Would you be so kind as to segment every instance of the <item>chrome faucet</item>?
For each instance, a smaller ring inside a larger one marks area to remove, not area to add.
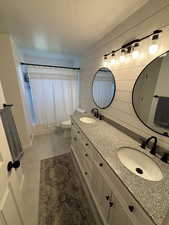
[[[150,153],[154,155],[156,154],[157,146],[157,137],[153,136],[150,137],[145,141],[142,142],[141,146],[144,150],[146,147],[146,145],[147,147],[149,143],[153,138],[154,140],[154,142],[151,148]]]

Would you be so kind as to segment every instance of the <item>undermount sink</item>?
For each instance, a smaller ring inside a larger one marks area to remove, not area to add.
[[[117,153],[120,160],[123,165],[129,170],[135,174],[147,180],[154,181],[160,181],[163,177],[162,173],[160,169],[156,163],[149,157],[136,149],[128,147],[120,147],[118,153]]]
[[[93,118],[87,117],[82,117],[81,116],[80,121],[84,123],[91,124],[96,122]]]

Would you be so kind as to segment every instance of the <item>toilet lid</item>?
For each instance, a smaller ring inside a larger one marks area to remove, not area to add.
[[[65,125],[71,125],[71,120],[66,120],[68,121],[63,121],[62,124]]]

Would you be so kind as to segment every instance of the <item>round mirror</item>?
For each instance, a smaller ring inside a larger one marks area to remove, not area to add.
[[[112,102],[115,94],[115,89],[116,89],[114,76],[113,75],[111,71],[107,68],[100,68],[96,73],[94,77],[92,88],[93,99],[96,106],[102,109],[104,109],[108,107]]]
[[[133,91],[132,97],[133,105],[135,112],[139,119],[148,127],[154,131],[165,136],[169,136],[169,51],[158,57],[145,67],[137,79],[134,86]]]

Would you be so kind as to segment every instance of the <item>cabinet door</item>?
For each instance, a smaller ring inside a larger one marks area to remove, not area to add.
[[[100,172],[101,168],[99,168],[94,162],[93,164],[93,172],[92,185],[92,189],[96,199],[98,208],[99,208],[100,213],[101,213],[103,218],[106,223],[108,222],[108,217],[110,204],[111,198],[111,189],[106,180],[103,174]]]
[[[115,197],[113,193],[112,194],[112,203],[113,203],[112,207],[109,208],[108,225],[132,225],[132,223],[129,218],[128,216],[124,211],[119,202]]]
[[[88,183],[90,186],[91,187],[92,186],[93,174],[93,163],[88,156],[88,153],[86,153],[82,156],[84,157],[83,163],[84,169],[87,173],[87,177],[86,175],[88,182]]]
[[[100,205],[102,193],[102,187],[103,183],[102,181],[102,177],[98,170],[97,166],[93,163],[93,177],[91,185],[92,190],[94,194],[98,205]]]
[[[102,214],[104,218],[108,225],[109,213],[109,209],[110,209],[113,202],[112,201],[112,195],[110,187],[106,181],[106,178],[105,180],[103,176],[102,179],[101,192],[100,203],[100,207]]]

